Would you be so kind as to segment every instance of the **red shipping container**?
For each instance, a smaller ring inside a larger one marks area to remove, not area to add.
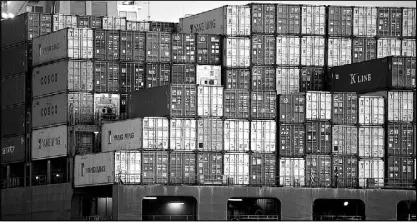
[[[153,32],[146,32],[146,62],[170,62],[171,60],[171,34],[169,33]]]
[[[332,159],[333,168],[332,173],[333,186],[337,188],[357,188],[358,186],[358,160],[356,156],[333,156]]]
[[[2,62],[1,69],[1,78],[5,78],[14,75],[19,74],[23,74],[28,72],[32,66],[32,43],[24,43],[3,49],[1,49],[1,58]]]
[[[196,38],[195,34],[185,34],[176,33],[172,34],[172,57],[171,59],[173,63],[195,63],[196,49]]]
[[[305,128],[304,124],[279,124],[279,144],[278,148],[280,157],[305,157]]]
[[[414,166],[414,162],[413,158],[409,157],[404,157],[390,156],[392,157],[388,157],[388,164],[387,173],[388,175],[387,182],[386,186],[389,187],[402,188],[406,187],[415,189]]]
[[[252,91],[251,94],[251,102],[250,100],[251,108],[251,118],[254,119],[276,119],[276,92],[274,91],[262,91],[256,92]]]
[[[120,60],[123,61],[127,61],[144,62],[145,60],[145,32],[131,31],[121,31],[120,34]]]
[[[267,35],[253,35],[251,39],[252,41],[252,64],[255,65],[273,65],[275,64],[276,52],[276,39],[272,34],[271,36]]]
[[[357,124],[358,110],[358,97],[356,93],[352,93],[334,92],[332,98],[332,105],[333,109],[332,116],[332,124],[349,125],[353,125]]]
[[[307,123],[306,121],[306,153],[309,154],[330,154],[332,149],[331,150],[331,146],[332,140],[331,142],[332,129],[331,125],[329,122],[319,121],[312,122],[308,121]]]
[[[324,68],[306,67],[302,67],[300,73],[301,71],[300,82],[300,92],[313,91],[323,91],[325,82],[324,79],[325,77],[324,72]]]
[[[197,45],[196,56],[197,64],[204,65],[219,65],[221,64],[220,57],[221,52],[220,51],[220,44],[221,36],[219,35],[201,34],[197,34]]]
[[[276,90],[276,70],[274,67],[270,66],[254,66],[252,69],[252,89],[250,90],[257,91],[271,91]]]
[[[251,155],[250,166],[250,176],[249,183],[250,185],[261,186],[275,186],[276,184],[276,155],[274,154],[253,154]]]
[[[406,156],[410,157],[416,155],[416,146],[413,125],[411,124],[389,123],[387,126],[387,154],[395,156]]]
[[[250,78],[250,70],[248,69],[227,69],[223,72],[225,72],[223,81],[225,89],[242,89],[249,90],[251,85]]]
[[[203,153],[198,153],[197,156],[197,178],[198,184],[203,185],[216,185],[223,184],[223,155],[220,153],[205,152]]]
[[[172,66],[171,79],[171,83],[174,84],[196,84],[196,65],[190,64],[173,64]]]
[[[352,41],[352,49],[353,47],[352,54],[352,63],[362,62],[363,61],[375,59],[377,58],[377,42],[375,38],[354,38]]]
[[[306,158],[306,185],[310,187],[325,187],[327,188],[331,186],[331,156],[329,155],[307,155]]]
[[[142,183],[145,184],[167,184],[168,182],[168,163],[169,161],[168,156],[168,152],[166,151],[153,151],[151,152],[143,152],[142,155],[142,175],[143,175],[142,179]]]
[[[249,118],[250,106],[250,97],[249,90],[245,90],[225,89],[224,92],[223,111],[225,119],[226,118],[236,119],[243,118]]]
[[[277,9],[277,33],[280,34],[285,34],[283,35],[292,34],[297,35],[301,33],[301,6],[299,5],[284,5],[278,4],[280,5],[276,5]]]
[[[94,33],[94,37],[93,41],[94,47],[94,58],[98,60],[119,60],[120,56],[119,54],[120,50],[119,46],[120,42],[120,33],[119,31],[109,30],[95,30]]]
[[[136,63],[129,63],[121,62],[120,65],[120,90],[119,88],[120,93],[129,93],[131,92],[140,90],[145,88],[145,65],[142,63],[134,62]]]
[[[95,93],[115,93],[119,92],[119,87],[120,67],[120,63],[118,62],[109,62],[99,61],[95,61],[93,62],[94,78],[94,89]]]
[[[147,89],[154,87],[162,86],[170,84],[171,68],[170,64],[158,64],[154,63],[156,64],[146,64],[145,75],[146,75],[146,79],[145,83]]]
[[[377,7],[377,36],[380,37],[401,37],[402,35],[402,8]]]
[[[353,25],[353,7],[345,6],[329,6],[328,19],[328,30],[329,36],[333,36],[348,37],[352,35]]]
[[[77,28],[85,28],[98,29],[102,29],[102,17],[93,15],[82,15],[84,16],[79,15],[78,18],[78,23]]]
[[[169,182],[170,180],[170,184],[195,184],[196,182],[196,153],[172,152],[169,154],[170,158],[170,162],[169,167],[170,177]]]
[[[305,93],[295,93],[293,94],[284,94],[278,95],[279,100],[278,111],[278,118],[279,122],[284,123],[304,123],[306,118],[306,112],[305,114],[306,104],[306,98]]]
[[[356,126],[338,125],[333,125],[332,130],[332,153],[336,155],[357,155],[358,153],[358,129]]]

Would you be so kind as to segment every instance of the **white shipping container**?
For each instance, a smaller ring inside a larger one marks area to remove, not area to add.
[[[387,119],[390,122],[407,122],[409,123],[414,121],[414,96],[412,91],[396,91],[390,90],[392,91],[382,91],[371,93],[364,94],[367,96],[380,96],[384,97],[387,101],[387,105],[386,109]]]
[[[305,160],[302,158],[281,158],[280,161],[280,172],[279,176],[280,180],[280,185],[283,186],[287,186],[296,187],[305,186]]]
[[[264,153],[271,153],[276,151],[276,122],[273,120],[253,120],[251,123],[251,141],[251,151],[255,152]]]
[[[329,38],[328,41],[328,65],[329,67],[336,66],[340,66],[348,64],[352,64],[351,63],[352,39],[346,38]]]
[[[58,14],[54,14],[53,17],[53,32],[63,29],[68,28],[77,28],[78,22],[78,17],[75,15]]]
[[[359,138],[359,157],[364,158],[383,158],[384,156],[384,139],[385,137],[384,132],[384,128],[382,127],[359,127],[358,140]]]
[[[380,159],[363,159],[359,160],[359,186],[364,188],[365,187],[369,187],[366,185],[372,186],[374,186],[370,184],[374,184],[377,187],[383,187],[384,185],[384,161]]]
[[[181,32],[188,34],[192,33],[207,34],[223,35],[232,36],[243,36],[243,35],[247,36],[251,34],[250,7],[241,5],[230,5],[228,6],[223,6],[219,8],[193,15],[184,18],[180,18],[180,22]]]
[[[301,69],[295,68],[277,68],[276,71],[276,84],[277,94],[287,94],[298,93],[299,91],[300,70]]]
[[[276,51],[277,49],[276,58],[276,64],[279,65],[287,65],[296,66],[300,65],[300,37],[290,36],[277,36],[276,41]]]
[[[416,36],[416,8],[404,8],[403,11],[403,22],[402,31],[403,29],[402,35],[408,37]]]
[[[136,150],[144,147],[142,146],[143,132],[143,118],[135,118],[137,119],[132,119],[110,123],[103,124],[101,132],[101,151],[104,152],[122,150]]]
[[[37,130],[32,130],[32,144],[31,148],[32,152],[32,159],[36,160],[48,158],[54,158],[58,157],[67,156],[68,152],[68,128],[65,124],[61,126],[53,127]]]
[[[93,65],[91,61],[82,61],[66,60],[39,67],[33,69],[32,74],[32,85],[33,97],[36,97],[53,93],[70,91],[81,92],[88,92],[93,90]]]
[[[223,64],[227,67],[235,68],[240,67],[249,67],[250,65],[251,57],[250,46],[251,48],[250,38],[244,37],[230,37],[228,38],[224,38]]]
[[[318,91],[310,91],[306,93],[306,119],[309,120],[331,120],[332,102],[331,100],[332,96],[330,92]]]
[[[249,146],[250,140],[249,142],[250,125],[249,121],[245,120],[225,120],[224,123],[224,150],[226,151],[237,152],[244,152],[249,151]]]
[[[221,86],[206,86],[198,85],[197,88],[197,115],[199,116],[212,117],[219,117],[223,116],[223,87]]]
[[[120,115],[120,94],[107,94],[101,93],[103,94],[94,94],[94,112],[97,117],[101,118],[105,118],[106,115],[116,115],[116,116]]]
[[[196,74],[197,84],[204,85],[221,85],[221,66],[207,65],[197,65],[196,68]]]
[[[400,39],[392,38],[382,38],[377,40],[377,58],[381,58],[389,56],[400,56],[401,54],[401,41]]]
[[[32,65],[35,66],[52,61],[66,58],[79,59],[93,59],[93,30],[86,28],[68,28],[55,32],[45,35],[40,36],[34,39],[33,40],[33,48]]]
[[[196,150],[197,146],[196,145],[197,138],[196,137],[196,127],[197,127],[195,119],[171,119],[170,122],[170,149],[174,150],[175,151],[192,151]]]
[[[354,7],[353,14],[353,35],[356,36],[365,36],[372,37],[376,36],[377,24],[377,8],[375,7]]]
[[[143,148],[146,149],[168,149],[169,133],[169,122],[167,118],[161,117],[145,117],[143,120]]]
[[[325,38],[321,36],[306,36],[301,38],[301,65],[306,66],[324,66],[325,48]]]
[[[240,185],[248,185],[249,183],[249,154],[243,153],[228,153],[224,154],[224,175],[228,178],[234,179],[233,180],[233,184]]]
[[[302,17],[301,32],[303,34],[310,34],[321,35],[325,35],[326,14],[325,10],[325,6],[302,6],[302,10],[301,19]]]
[[[403,40],[402,41],[402,56],[407,56],[416,57],[416,40],[414,39],[405,39]]]
[[[122,17],[110,17],[104,16],[102,22],[103,20],[102,25],[104,30],[126,30],[126,18]]]
[[[384,98],[380,96],[360,96],[359,99],[359,124],[362,125],[380,125],[384,124]]]

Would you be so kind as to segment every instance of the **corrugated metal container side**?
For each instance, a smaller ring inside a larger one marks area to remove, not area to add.
[[[258,33],[263,34],[275,34],[276,32],[276,26],[275,22],[276,12],[276,8],[274,4],[251,4],[251,30],[252,34]]]
[[[146,62],[171,62],[171,51],[172,47],[171,40],[171,33],[151,32],[146,32]]]
[[[222,65],[229,68],[242,68],[249,67],[251,64],[251,39],[246,37],[228,37],[223,39],[223,63]]]
[[[1,48],[1,56],[2,64],[8,64],[1,66],[1,78],[11,77],[12,75],[21,74],[28,72],[32,66],[32,43],[23,43],[18,45],[17,45],[6,48]]]
[[[94,92],[99,93],[115,93],[119,92],[119,87],[120,71],[121,71],[119,62],[115,62],[109,61],[110,62],[100,61],[95,61],[93,62],[94,72]]]
[[[319,122],[315,122],[307,121],[306,124],[306,153],[309,154],[331,154],[332,150],[331,146],[332,142],[332,127],[330,123],[321,121]]]
[[[223,156],[221,153],[205,152],[201,152],[197,154],[197,179],[199,184],[204,185],[218,185],[223,184]]]
[[[391,123],[387,125],[387,155],[398,156],[407,156],[411,157],[416,155],[416,140],[414,132],[413,125],[411,124],[407,124]]]
[[[358,153],[358,127],[354,126],[342,125],[333,125],[332,128],[332,154],[337,155],[357,155]]]
[[[349,6],[329,6],[328,19],[328,32],[329,36],[352,36],[353,24],[353,7]]]
[[[129,117],[129,100],[130,94],[120,94],[120,111],[121,115],[123,115],[127,117]]]
[[[25,104],[20,106],[17,106],[1,110],[1,136],[2,138],[6,136],[16,135],[20,135],[25,134],[26,114]]]
[[[377,58],[381,58],[389,56],[400,56],[401,54],[401,45],[402,47],[401,41],[400,39],[392,38],[381,38],[377,40]]]
[[[144,32],[132,31],[120,31],[120,59],[121,61],[125,61],[144,62],[146,56],[145,51],[145,39],[146,37]]]
[[[278,110],[278,118],[279,122],[284,123],[304,123],[306,118],[305,109],[306,104],[306,100],[305,93],[296,93],[292,94],[286,94],[278,95],[279,101],[279,106],[277,106]]]
[[[102,23],[103,29],[108,30],[126,30],[126,18],[124,17],[109,17],[105,16],[103,17],[102,18]]]
[[[278,4],[276,5],[277,11],[277,33],[286,35],[289,34],[297,35],[301,33],[301,6],[299,5],[290,5]]]
[[[120,33],[119,31],[107,30],[94,30],[94,37],[93,41],[94,47],[94,59],[103,60],[119,60],[120,58]]]
[[[328,67],[345,65],[346,64],[351,64],[351,60],[352,56],[351,54],[352,50],[352,39],[348,38],[329,38],[328,41]]]
[[[402,39],[402,44],[401,55],[404,56],[416,57],[416,40],[410,39],[404,39],[403,41]]]
[[[204,85],[216,85],[221,86],[221,66],[207,65],[197,65],[196,68],[196,78],[197,84]]]
[[[194,153],[174,152],[172,152],[168,155],[170,156],[169,173],[169,183],[172,184],[196,184],[196,175],[197,177],[196,168],[196,154]]]
[[[227,153],[225,154],[224,155],[224,175],[227,177],[228,183],[230,179],[232,184],[233,185],[249,185],[249,172],[250,158],[249,154],[243,153]]]
[[[383,187],[384,185],[384,161],[378,158],[373,158],[375,159],[360,159],[359,162],[359,185],[361,188],[370,187],[368,188],[377,187]]]
[[[172,67],[171,76],[171,83],[174,84],[196,84],[196,65],[190,64],[172,64],[171,69]]]
[[[372,60],[377,58],[377,43],[376,39],[372,38],[354,38],[352,41],[352,49],[353,47],[352,54],[352,63],[356,63],[368,60]]]
[[[142,183],[145,184],[167,184],[168,182],[168,173],[169,161],[168,152],[164,151],[154,151],[150,152],[143,152],[142,155],[142,164],[143,162],[142,171]]]
[[[197,64],[218,65],[222,64],[221,63],[220,58],[221,51],[220,50],[220,44],[221,37],[220,35],[198,34],[197,35],[196,54],[196,58]]]
[[[332,183],[331,173],[332,169],[331,162],[331,156],[329,155],[307,155],[306,158],[306,185],[312,187],[330,187]]]
[[[301,34],[312,35],[325,35],[326,19],[326,11],[325,6],[321,6],[303,5],[301,8],[301,19],[302,17],[301,26]]]
[[[116,183],[125,184],[137,184],[141,183],[142,165],[142,154],[138,151],[115,151],[114,154],[115,168],[114,166],[115,180]]]
[[[362,158],[383,158],[385,153],[385,130],[383,127],[373,126],[369,126],[367,127],[359,127],[358,132],[359,147],[358,148],[359,152],[359,157]]]
[[[251,37],[251,51],[252,55],[251,56],[252,60],[251,61],[253,65],[274,65],[276,62],[276,56],[275,52],[276,48],[276,38],[272,35],[254,35],[252,36]]]
[[[33,45],[38,46],[33,48],[33,55],[32,65],[35,66],[45,63],[65,58],[80,59],[93,59],[93,30],[89,29],[68,28],[63,30],[57,31],[50,34],[41,36],[33,40]]]
[[[333,106],[332,116],[331,120],[333,124],[348,125],[356,125],[358,120],[357,121],[358,113],[358,97],[356,93],[355,93],[336,92],[332,94],[332,108]]]
[[[94,103],[93,94],[89,93],[63,93],[60,94],[33,99],[32,106],[32,127],[35,128],[51,125],[71,123],[80,124],[92,124],[94,117]]]
[[[325,38],[321,36],[305,36],[301,38],[301,65],[306,66],[324,66],[325,50]]]
[[[358,114],[359,124],[362,125],[383,125],[385,122],[385,107],[384,98],[381,96],[359,96],[359,110]]]
[[[196,143],[197,141],[197,133],[196,135],[197,127],[197,123],[195,119],[171,119],[169,120],[170,124],[170,130],[169,128],[170,135],[169,140],[170,138],[170,149],[176,151],[193,151],[197,149]]]
[[[98,16],[90,15],[81,16],[83,15],[78,15],[78,28],[85,28],[98,29],[102,29],[102,17]]]
[[[414,188],[415,181],[414,176],[415,172],[414,171],[415,169],[413,168],[414,162],[413,158],[409,157],[398,157],[394,156],[388,158],[388,166],[387,173],[388,177],[387,178],[387,182],[386,186],[389,187],[405,187]]]
[[[332,106],[332,95],[330,92],[320,91],[308,91],[306,94],[306,119],[309,120],[331,120]]]
[[[335,187],[340,188],[357,188],[358,186],[358,173],[357,175],[358,167],[358,158],[355,156],[333,156],[332,159],[333,171],[332,169],[333,176],[331,177],[335,180],[334,182]],[[337,177],[337,182],[336,180]]]
[[[33,130],[31,139],[32,141],[31,152],[31,156],[32,160],[37,160],[42,159],[62,157],[68,155],[71,148],[69,137],[69,131],[67,125],[61,125],[63,126],[51,127],[47,128],[38,130]]]
[[[231,89],[225,89],[224,92],[223,110],[223,114],[225,118],[230,118],[234,119],[245,118],[243,119],[249,118],[250,112],[250,97],[249,90]]]
[[[224,134],[223,121],[220,119],[208,118],[206,119],[198,119],[197,122],[197,141],[198,147],[196,148],[200,151],[219,152],[223,150],[223,140]]]
[[[403,10],[402,17],[403,15],[402,36],[405,37],[409,37],[416,36],[416,8],[403,8]]]
[[[305,159],[301,158],[281,158],[280,161],[280,175],[279,173],[280,183],[279,181],[280,186],[289,187],[301,187],[305,186],[305,179],[306,181],[305,174]]]
[[[135,118],[137,119],[132,119],[111,123],[103,124],[101,130],[101,150],[102,152],[122,150],[137,150],[143,148],[142,142],[143,138],[143,118]]]
[[[167,85],[170,83],[171,69],[171,65],[168,63],[164,64],[156,63],[148,63],[147,65],[146,63],[145,74],[146,78],[145,82],[146,86],[147,89],[155,87]]]
[[[253,66],[251,72],[252,70],[251,77],[252,85],[251,90],[256,91],[275,91],[276,89],[276,71],[274,67],[272,66]]]
[[[65,61],[61,61],[46,65],[38,67],[33,69],[32,74],[32,87],[33,97],[36,97],[49,94],[63,92],[93,92],[93,63],[90,61],[85,61],[67,60]]]
[[[222,117],[223,115],[223,87],[221,86],[211,86],[197,85],[197,115],[201,117]]]
[[[8,138],[2,138],[1,141],[1,164],[6,164],[20,162],[24,162],[25,160],[26,146],[25,139],[25,135],[19,135],[21,136],[17,136]]]
[[[225,89],[240,89],[249,90],[251,85],[251,82],[250,77],[251,79],[250,70],[248,69],[225,69],[223,72],[223,85]]]
[[[170,22],[166,22],[150,21],[150,31],[165,32],[175,32],[175,23]]]
[[[415,57],[390,57],[386,58],[382,58],[338,67],[333,67],[330,71],[330,91],[354,92],[361,93],[373,92],[382,90],[401,89],[414,89],[416,86],[416,61]]]
[[[353,35],[356,36],[363,36],[372,37],[376,36],[377,32],[377,8],[375,7],[360,7],[354,6],[353,15]]]
[[[296,36],[277,36],[276,39],[277,46],[276,47],[276,63],[277,65],[288,66],[298,66],[302,63],[300,63],[301,53],[300,48],[301,50],[301,38]]]
[[[41,13],[40,16],[40,30],[39,35],[41,35],[48,34],[52,32],[52,25],[53,15],[51,14],[45,14]]]
[[[302,67],[300,71],[300,92],[306,92],[310,90],[313,91],[320,91],[324,90],[325,86],[325,69],[322,67]]]
[[[254,119],[276,119],[276,97],[277,99],[276,91],[262,91],[254,92],[256,91],[251,91],[251,98],[250,102],[251,106],[251,118]]]
[[[5,79],[1,79],[1,108],[16,104],[24,104],[26,100],[25,94],[26,90],[26,75],[22,74],[23,75],[17,75],[10,78]]]
[[[126,20],[126,30],[131,31],[142,31],[140,32],[150,31],[150,22],[146,21],[132,21]]]
[[[171,39],[172,37],[172,57],[171,59],[173,63],[195,63],[196,49],[196,35],[194,34],[189,34],[173,33]]]
[[[167,118],[161,117],[145,117],[143,120],[143,148],[146,149],[154,149],[164,150],[168,149],[169,145],[169,121]]]
[[[195,117],[197,112],[197,89],[196,85],[186,84],[183,85],[178,84],[174,85],[169,85],[133,92],[129,101],[129,118],[154,116],[188,117]]]
[[[53,28],[52,30],[53,32],[67,28],[77,28],[78,22],[78,16],[76,15],[57,14],[56,14],[55,15],[54,13],[52,22]]]
[[[129,93],[131,92],[140,90],[145,88],[145,66],[144,64],[139,62],[129,63],[121,62],[119,66],[120,68],[120,73],[119,92],[122,93]]]
[[[276,68],[276,86],[277,94],[287,94],[298,93],[300,88],[300,82],[299,84],[300,76],[300,69],[296,68],[278,68],[280,67]]]
[[[274,186],[277,184],[276,175],[276,155],[274,154],[252,154],[251,156],[250,167],[250,182],[249,180],[250,185],[261,186]]]
[[[377,36],[380,37],[401,37],[402,35],[402,17],[403,17],[402,13],[403,9],[401,8],[378,7],[377,10]]]
[[[94,112],[95,116],[100,118],[101,117],[108,115],[112,115],[119,116],[120,114],[120,94],[107,94],[104,93],[100,94],[94,94]]]
[[[272,120],[255,120],[251,122],[250,135],[251,147],[251,151],[258,153],[275,153],[276,151],[276,121]]]
[[[305,157],[305,138],[306,133],[304,124],[279,124],[279,156],[284,157]]]
[[[227,152],[245,152],[250,150],[250,122],[246,120],[233,120],[229,119],[231,120],[225,120],[224,123],[224,150]]]

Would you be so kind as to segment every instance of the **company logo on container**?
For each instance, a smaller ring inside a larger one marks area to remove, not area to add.
[[[357,73],[353,74],[350,74],[351,79],[350,84],[354,84],[358,83],[369,82],[371,81],[371,74],[358,75]]]
[[[133,139],[134,139],[134,133],[126,133],[123,135],[124,134],[116,135],[114,136],[114,140],[119,141],[126,139],[126,140]]]
[[[60,141],[60,137],[55,137],[57,138],[52,138],[40,139],[38,140],[39,144],[39,145],[38,149],[42,149],[42,147],[46,148],[48,147],[52,147],[56,145],[59,146],[61,144]]]
[[[57,73],[53,74],[52,74],[45,76],[41,77],[40,80],[40,84],[43,85],[44,85],[57,82]]]
[[[214,19],[215,20],[211,20],[204,22],[203,22],[199,24],[192,24],[190,25],[191,33],[200,32],[204,31],[205,30],[214,29],[216,26],[216,20]]]
[[[85,168],[86,172],[89,173],[101,173],[106,171],[105,168],[105,166],[97,166],[93,167]]]
[[[41,117],[47,116],[54,115],[58,113],[58,110],[57,105],[51,105],[53,106],[44,107],[46,108],[41,108]]]
[[[60,44],[58,43],[54,44],[53,44],[42,48],[41,53],[41,55],[44,54],[54,51],[60,48]],[[41,47],[40,43],[39,45],[38,45],[40,49]]]
[[[10,147],[6,147],[2,148],[2,155],[10,154],[14,153],[15,147],[16,146],[8,146]]]

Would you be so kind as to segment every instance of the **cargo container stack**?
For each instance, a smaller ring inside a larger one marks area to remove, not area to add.
[[[401,55],[404,56],[409,56],[416,57],[416,8],[402,8],[402,38]]]

